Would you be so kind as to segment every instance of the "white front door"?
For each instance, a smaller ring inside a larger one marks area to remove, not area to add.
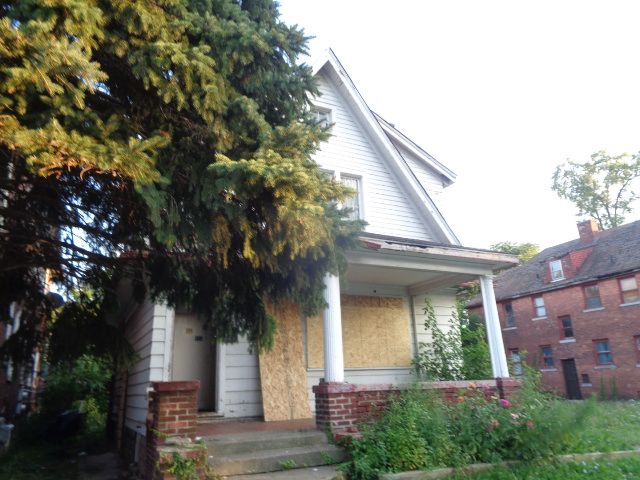
[[[198,320],[197,316],[180,314],[175,316],[173,355],[172,368],[172,380],[176,381],[185,380],[200,380],[198,407],[200,411],[215,411],[215,358],[216,346],[205,329],[202,321]]]

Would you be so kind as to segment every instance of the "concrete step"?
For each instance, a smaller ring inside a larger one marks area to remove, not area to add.
[[[223,477],[226,480],[334,480],[337,475],[337,467],[334,465],[330,466],[322,466],[296,469],[277,472],[262,473],[243,475],[236,475]]]
[[[209,455],[209,463],[215,474],[224,476],[271,472],[323,465],[344,461],[346,457],[344,450],[333,445],[322,444],[308,446],[279,449],[273,449],[258,451],[246,451],[246,453],[224,456]]]
[[[318,430],[314,429],[312,430],[250,432],[207,437],[203,441],[205,441],[210,455],[217,456],[227,456],[265,450],[272,450],[317,445],[327,445],[327,439],[326,434]]]

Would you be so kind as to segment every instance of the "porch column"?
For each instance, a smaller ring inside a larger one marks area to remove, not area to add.
[[[339,276],[327,273],[324,279],[325,284],[324,297],[326,306],[323,312],[324,354],[324,380],[329,383],[336,382],[344,382],[344,370],[343,349],[341,319],[340,292]]]
[[[489,275],[482,275],[480,279],[484,313],[490,352],[492,368],[494,378],[505,378],[509,377],[508,367],[507,362],[499,319],[493,284],[493,276]]]

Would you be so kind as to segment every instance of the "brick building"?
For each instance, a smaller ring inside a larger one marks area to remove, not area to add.
[[[522,369],[522,356],[527,363],[540,369],[544,386],[572,398],[583,398],[595,393],[609,397],[640,398],[640,221],[600,232],[595,221],[589,220],[578,224],[579,238],[544,250],[528,262],[499,274],[495,280],[495,290],[506,353],[511,360],[512,373],[518,375]],[[481,304],[479,300],[470,304],[470,310],[482,314]]]

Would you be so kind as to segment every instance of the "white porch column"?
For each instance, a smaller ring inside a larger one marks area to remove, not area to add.
[[[324,378],[325,382],[344,382],[344,367],[341,316],[339,276],[327,273],[324,280],[325,284],[324,299],[327,305],[323,311],[324,355]]]
[[[494,378],[505,378],[509,377],[507,361],[505,352],[493,285],[493,276],[489,275],[482,275],[480,279],[484,313],[490,352],[492,368]]]

